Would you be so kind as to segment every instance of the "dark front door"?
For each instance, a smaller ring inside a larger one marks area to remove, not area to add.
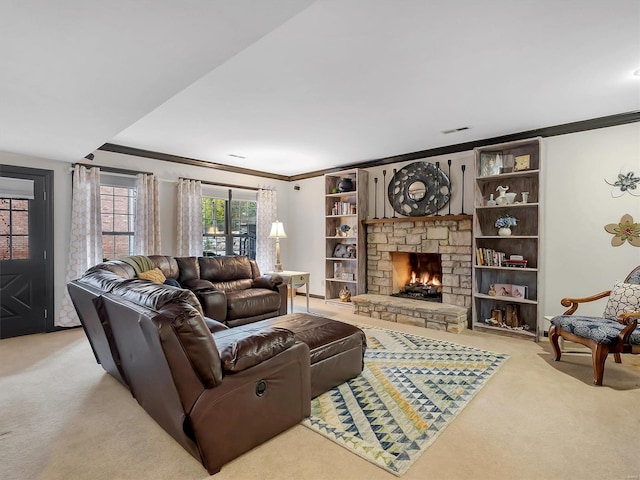
[[[53,305],[52,188],[53,172],[46,170],[0,165],[0,339],[34,333],[39,333],[53,330]]]

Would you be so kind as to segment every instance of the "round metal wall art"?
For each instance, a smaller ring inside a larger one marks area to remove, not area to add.
[[[451,185],[450,180],[443,171],[434,164],[426,162],[416,162],[405,166],[396,172],[388,184],[388,195],[389,201],[395,211],[399,214],[407,216],[426,216],[435,214],[449,202],[451,194]]]

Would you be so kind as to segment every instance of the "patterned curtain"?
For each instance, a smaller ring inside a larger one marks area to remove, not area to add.
[[[178,196],[177,209],[178,213],[177,230],[177,256],[202,256],[203,252],[202,202],[201,181],[182,179],[178,183]]]
[[[277,194],[275,190],[267,189],[259,189],[257,197],[258,201],[257,216],[256,260],[261,272],[272,271],[276,262],[275,243],[275,239],[269,237],[271,226],[277,219]]]
[[[80,165],[75,165],[73,176],[71,228],[66,279],[67,283],[82,276],[87,269],[103,260],[101,221],[100,192],[100,171],[98,167],[86,168]],[[68,293],[65,287],[60,311],[55,321],[55,326],[66,327],[81,325]]]
[[[159,255],[161,248],[160,239],[158,177],[154,175],[138,174],[136,178],[136,203],[134,237],[134,252],[139,255]]]

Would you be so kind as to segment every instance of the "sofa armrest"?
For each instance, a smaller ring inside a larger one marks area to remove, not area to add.
[[[222,466],[242,454],[289,428],[300,423],[311,412],[309,347],[301,342],[296,342],[292,347],[269,359],[253,367],[233,375],[226,375],[220,385],[204,391],[189,414],[189,419],[205,466],[210,475],[218,472]],[[247,419],[251,419],[251,428],[247,428]]]
[[[195,293],[197,293],[201,291],[214,290],[215,288],[213,284],[210,281],[202,279],[191,279],[189,280],[184,280],[181,284],[182,286],[187,288]]]
[[[272,290],[277,290],[278,285],[282,284],[284,279],[279,275],[269,275],[267,274],[253,279],[253,288],[264,288]]]
[[[229,328],[229,327],[223,323],[205,316],[204,319],[206,325],[211,333],[215,333],[221,331],[230,329]]]
[[[202,307],[205,316],[222,323],[226,322],[227,314],[227,302],[226,293],[223,291],[211,289],[212,290],[202,290],[195,292],[196,296]]]
[[[215,338],[219,350],[224,373],[235,373],[243,371],[271,358],[291,347],[296,342],[292,331],[277,327],[258,329],[247,335],[232,335]]]

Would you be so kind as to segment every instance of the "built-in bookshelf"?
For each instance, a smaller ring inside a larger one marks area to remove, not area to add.
[[[540,186],[540,175],[542,164],[540,138],[526,140],[482,147],[475,149],[474,219],[473,314],[472,326],[475,330],[523,338],[537,341],[542,323],[540,310],[542,291],[540,282],[541,274],[540,254],[542,190]],[[507,216],[516,219],[516,225],[512,227],[510,235],[496,226],[497,219]]]
[[[366,292],[366,232],[362,226],[362,221],[367,218],[368,172],[361,169],[352,169],[325,175],[325,246],[326,250],[325,259],[325,302],[351,306],[351,302],[343,302],[340,298],[340,293],[346,286],[352,296]]]

